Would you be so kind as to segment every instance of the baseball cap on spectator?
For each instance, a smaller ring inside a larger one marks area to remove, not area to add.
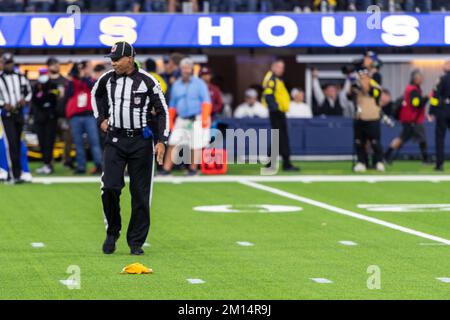
[[[4,64],[14,63],[14,59],[13,54],[9,53],[10,52],[5,52],[2,56],[2,58],[1,59]]]
[[[203,66],[200,70],[199,75],[200,77],[204,75],[208,75],[211,74],[211,69],[207,66]]]
[[[111,47],[111,50],[109,54],[104,56],[110,58],[114,60],[119,59],[123,57],[134,57],[136,53],[132,45],[124,41],[120,41],[122,42],[118,42]]]
[[[57,64],[59,63],[58,59],[54,57],[50,57],[50,59],[49,57],[46,63],[47,66],[51,66],[52,65]]]
[[[254,98],[256,99],[258,96],[258,94],[256,90],[251,88],[245,91],[245,97]]]

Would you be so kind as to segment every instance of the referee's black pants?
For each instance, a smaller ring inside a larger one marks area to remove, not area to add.
[[[7,113],[6,115],[2,115],[2,121],[6,136],[8,144],[9,154],[12,167],[12,172],[13,178],[17,180],[20,179],[22,171],[21,162],[21,136],[23,129],[24,121],[22,113]]]
[[[436,110],[435,116],[436,118],[435,136],[436,150],[436,167],[442,167],[444,163],[445,157],[445,139],[446,131],[450,129],[450,107],[448,104],[444,109]]]
[[[288,126],[286,116],[284,112],[278,111],[271,111],[269,114],[271,126],[272,129],[279,129],[279,151],[283,161],[283,167],[288,167],[291,165],[290,160],[290,151],[288,131]]]
[[[121,230],[120,199],[121,191],[125,185],[124,180],[124,175],[125,167],[128,166],[128,172],[130,179],[131,207],[131,217],[127,232],[127,242],[130,247],[141,247],[144,243],[147,237],[150,226],[150,215],[151,187],[153,175],[153,139],[145,139],[141,136],[129,137],[123,136],[114,132],[108,131],[105,141],[102,182],[102,200],[104,212],[107,223],[107,234],[118,237]]]

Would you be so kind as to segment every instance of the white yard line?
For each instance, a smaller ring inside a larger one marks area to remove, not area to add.
[[[367,216],[354,212],[331,205],[318,201],[308,198],[300,196],[290,193],[271,187],[263,185],[250,181],[241,181],[242,184],[247,186],[274,194],[300,202],[304,203],[330,211],[337,213],[341,215],[347,216],[372,223],[379,225],[405,233],[445,244],[450,245],[450,240],[439,237],[418,231],[392,223],[388,222],[375,218]]]
[[[285,176],[253,176],[231,175],[225,175],[221,176],[198,176],[194,177],[174,176],[155,176],[155,182],[160,183],[213,183],[247,181],[260,182],[302,182],[306,183],[317,182],[406,182],[425,182],[450,181],[450,175],[379,175],[375,176],[363,175],[348,176],[344,175],[307,175]],[[37,177],[32,179],[34,183],[50,184],[57,183],[100,183],[100,177]],[[127,176],[126,181],[130,181]]]

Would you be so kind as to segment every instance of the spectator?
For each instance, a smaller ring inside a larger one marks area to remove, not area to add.
[[[429,13],[432,9],[432,4],[431,0],[405,0],[404,5],[404,10],[407,12],[416,12],[416,9],[418,9],[423,13]]]
[[[114,7],[116,12],[129,12],[133,11],[134,4],[132,1],[128,0],[115,0],[114,3]]]
[[[348,0],[348,10],[351,11],[367,11],[368,7],[372,5],[376,5],[382,9],[384,11],[392,11],[393,7],[398,0]]]
[[[435,0],[433,1],[432,2],[433,7],[432,9],[436,11],[446,11],[450,10],[450,2],[447,0]]]
[[[315,68],[312,73],[313,81],[313,92],[317,105],[314,111],[314,115],[317,116],[325,115],[326,116],[343,116],[343,111],[338,94],[337,86],[330,84],[326,84],[321,88],[318,77],[318,72]]]
[[[83,135],[87,134],[88,139],[95,167],[91,172],[93,174],[100,174],[102,171],[102,159],[97,124],[93,114],[91,102],[91,90],[95,82],[91,76],[90,62],[85,61],[75,64],[70,72],[71,80],[68,85],[67,94],[68,100],[66,114],[69,120],[72,133],[76,148],[76,157],[77,167],[74,174],[84,174],[86,171],[86,155],[84,145]]]
[[[29,2],[28,3],[32,12],[51,12],[54,10],[55,6],[55,0],[29,0]]]
[[[181,3],[177,0],[168,0],[168,12],[176,12],[183,11],[183,3],[190,3],[192,10],[192,12],[198,12],[198,1],[196,0],[190,0],[184,1],[182,0]]]
[[[239,105],[234,112],[234,118],[268,118],[269,114],[268,109],[261,104],[258,100],[258,94],[256,90],[252,88],[250,88],[245,91],[245,102]]]
[[[24,10],[24,0],[0,0],[0,12],[23,12]]]
[[[78,6],[81,10],[85,10],[86,9],[86,5],[85,0],[61,0],[57,1],[57,11],[62,12],[66,12],[68,7],[72,5],[74,5]]]
[[[312,118],[313,114],[310,106],[304,102],[304,96],[305,98],[304,90],[302,89],[293,88],[291,91],[291,97],[292,99],[289,106],[289,110],[286,114],[287,119],[288,118]]]
[[[96,0],[94,1],[89,1],[88,6],[89,4],[88,8],[89,12],[94,13],[100,13],[109,12],[113,11],[115,2],[114,4],[113,0]]]
[[[34,121],[34,127],[37,134],[39,145],[42,155],[43,166],[37,169],[35,173],[48,175],[53,173],[53,150],[55,142],[58,116],[57,111],[57,103],[60,94],[56,83],[51,81],[48,74],[48,70],[46,69],[40,71],[40,76],[34,87],[32,99],[32,107],[31,111]]]
[[[191,152],[191,159],[188,171],[188,175],[197,175],[197,164],[201,162],[201,151],[209,142],[209,130],[211,122],[210,116],[212,109],[210,98],[207,86],[205,82],[199,78],[193,75],[194,62],[189,58],[184,58],[180,63],[181,71],[181,75],[180,79],[176,80],[173,85],[169,104],[170,126],[173,131],[169,138],[169,145],[162,174],[166,175],[169,174],[173,166],[172,157],[172,152],[174,148],[182,145],[189,145]],[[175,121],[173,126],[174,116],[178,116]]]
[[[135,0],[134,3],[134,12],[166,12],[167,10],[167,1],[165,0]]]
[[[209,67],[205,66],[203,66],[200,71],[199,75],[202,80],[207,84],[211,100],[212,106],[212,116],[217,115],[222,113],[223,107],[223,103],[222,94],[218,86],[215,85],[211,82],[212,78],[212,73]]]
[[[164,80],[166,82],[167,86],[166,98],[170,98],[170,92],[172,84],[180,77],[180,72],[179,67],[180,61],[183,59],[183,55],[179,53],[172,53],[169,57],[164,57],[163,62],[164,60],[164,71],[161,75],[161,76]],[[170,101],[170,99],[166,100]]]

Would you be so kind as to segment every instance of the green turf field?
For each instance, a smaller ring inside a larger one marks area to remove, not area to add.
[[[193,182],[172,183],[169,179],[155,183],[152,208],[152,225],[145,256],[131,257],[124,238],[130,211],[130,197],[127,189],[122,194],[124,229],[116,254],[109,256],[103,255],[100,248],[105,237],[99,183],[67,183],[12,185],[0,185],[0,270],[0,299],[450,299],[450,284],[437,278],[450,278],[450,218],[449,181],[434,180],[418,182],[331,182],[272,181],[270,177],[265,181],[250,182],[237,176],[234,182],[204,182],[200,176]],[[124,275],[119,273],[125,265],[139,261],[155,270],[152,275]],[[80,268],[80,289],[70,289],[59,281],[69,279],[67,268],[74,265]],[[290,206],[296,211],[265,212],[255,205]],[[193,210],[199,206],[221,206],[239,212],[219,213],[207,208],[203,211]],[[423,205],[419,207],[396,206],[385,211],[382,206],[372,206],[373,211],[359,205],[380,205],[384,204]],[[323,163],[303,165],[308,173],[321,167],[328,167]],[[191,284],[186,279],[201,279],[205,283]],[[327,279],[332,283],[316,283],[315,278]],[[413,167],[412,163],[400,163],[398,167]],[[44,243],[44,247],[34,248],[31,243]],[[372,270],[379,270],[379,277],[375,278]],[[351,241],[352,247],[340,241]],[[339,174],[342,169],[332,167]],[[438,204],[442,207],[425,206]]]

